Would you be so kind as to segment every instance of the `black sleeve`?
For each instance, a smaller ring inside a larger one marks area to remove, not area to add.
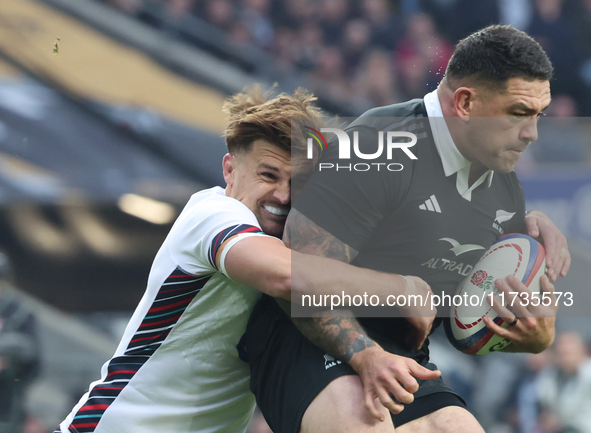
[[[354,131],[358,132],[360,150],[366,154],[374,153],[378,148],[378,130],[369,127],[359,126],[347,131],[351,141],[351,160],[339,159],[338,145],[334,140],[328,144],[328,150],[323,153],[319,164],[293,205],[298,211],[346,244],[359,251],[370,238],[383,217],[400,203],[409,183],[411,169],[408,158],[404,159],[404,163],[410,166],[402,168],[395,151],[392,155],[392,159],[388,159],[385,144],[381,156],[375,159],[359,159],[353,151]]]

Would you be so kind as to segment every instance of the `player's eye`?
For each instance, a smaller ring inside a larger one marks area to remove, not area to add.
[[[262,176],[267,178],[271,180],[277,180],[277,176],[275,174],[268,172],[264,172],[263,171]]]

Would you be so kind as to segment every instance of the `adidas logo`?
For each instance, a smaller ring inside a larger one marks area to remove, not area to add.
[[[420,205],[418,209],[431,211],[434,212],[441,213],[441,209],[435,196],[436,195],[431,195],[430,198],[425,201],[425,203]]]

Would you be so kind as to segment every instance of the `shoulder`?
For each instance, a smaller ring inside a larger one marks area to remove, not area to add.
[[[413,100],[392,105],[374,108],[364,113],[350,124],[347,128],[349,133],[353,130],[360,131],[360,134],[372,135],[376,135],[380,132],[410,132],[415,134],[418,139],[424,138],[429,135],[430,128],[426,110],[424,103],[422,99],[413,99]]]
[[[224,190],[218,187],[202,191],[193,195],[175,222],[169,234],[168,240],[173,243],[188,244],[194,243],[199,240],[208,242],[210,238],[228,230],[239,228],[252,228],[260,230],[258,220],[252,211],[240,201],[230,197],[225,196]]]
[[[405,102],[393,104],[387,106],[377,107],[369,110],[361,115],[360,119],[368,117],[424,117],[427,115],[424,103],[422,99],[415,99]]]
[[[384,130],[393,124],[402,120],[426,118],[427,115],[424,103],[422,99],[414,99],[410,101],[374,108],[367,111],[357,118],[350,127],[361,126],[371,127],[380,130]]]
[[[215,217],[213,216],[222,217],[225,215],[232,215],[232,219],[237,217],[257,220],[252,211],[240,201],[225,195],[224,189],[220,187],[215,187],[193,194],[193,195],[179,216],[178,221],[198,216],[201,218]]]
[[[215,260],[217,253],[225,242],[230,238],[241,235],[241,237],[262,234],[261,228],[255,215],[248,207],[236,199],[225,196],[224,190],[218,187],[202,191],[193,195],[175,222],[164,243],[163,247],[173,259],[175,263],[185,270],[194,274],[203,273],[218,270],[215,264]]]

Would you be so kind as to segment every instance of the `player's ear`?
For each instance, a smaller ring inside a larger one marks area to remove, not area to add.
[[[454,108],[456,115],[464,120],[469,120],[469,117],[472,115],[476,93],[473,88],[465,87],[459,87],[454,93]]]
[[[234,155],[228,153],[224,155],[222,163],[223,170],[223,174],[226,184],[231,187],[233,183],[235,164],[236,160]]]

